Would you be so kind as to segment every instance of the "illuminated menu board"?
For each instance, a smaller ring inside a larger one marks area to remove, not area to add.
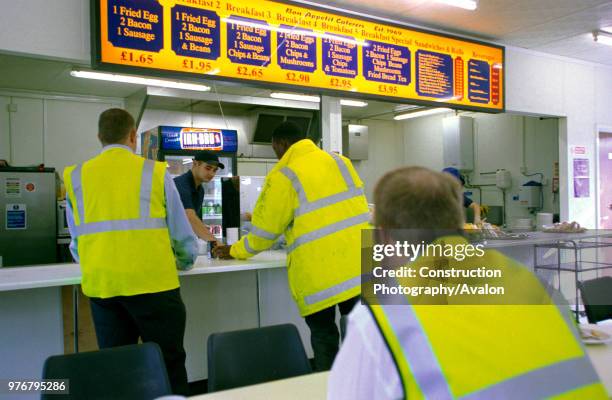
[[[382,97],[395,101],[496,112],[504,111],[504,47],[360,18],[296,4],[261,0],[256,2],[245,0],[91,0],[95,13],[93,24],[95,67],[99,69],[165,76],[251,81],[289,90],[332,94],[355,98]]]

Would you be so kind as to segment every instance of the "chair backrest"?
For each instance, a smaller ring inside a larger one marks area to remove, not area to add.
[[[172,393],[161,351],[156,343],[149,342],[144,344],[123,346],[96,351],[54,356],[49,357],[45,362],[43,370],[43,379],[69,379],[69,395],[44,395],[40,398],[49,400],[80,399],[94,400],[99,399],[151,399]]]
[[[612,318],[612,277],[604,277],[598,278],[591,280],[583,281],[578,283],[589,323],[595,323],[607,319]]]
[[[284,324],[273,326],[213,334],[208,337],[208,391],[210,392],[244,386],[306,374],[312,371],[297,329],[293,324]]]

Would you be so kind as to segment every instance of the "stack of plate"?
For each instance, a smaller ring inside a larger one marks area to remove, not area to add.
[[[532,231],[533,227],[533,223],[532,219],[528,218],[518,218],[513,221],[512,228],[511,228],[513,232],[525,232]]]

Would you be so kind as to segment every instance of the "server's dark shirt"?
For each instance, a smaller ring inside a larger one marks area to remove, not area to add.
[[[471,200],[464,192],[463,197],[463,204],[465,208],[466,208],[470,207],[473,202],[473,200]],[[179,191],[180,193],[180,190]]]
[[[204,189],[201,184],[196,189],[192,171],[190,170],[185,173],[174,178],[174,181],[185,209],[193,209],[198,217],[202,220],[202,209],[204,194]]]

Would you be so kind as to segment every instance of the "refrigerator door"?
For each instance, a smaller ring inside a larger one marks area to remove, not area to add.
[[[216,238],[221,239],[223,235],[222,229],[223,225],[222,200],[221,178],[234,176],[233,165],[233,158],[228,156],[220,156],[219,161],[224,165],[224,169],[219,169],[215,177],[212,181],[203,184],[204,190],[204,198],[202,208],[202,219]],[[192,166],[193,155],[166,155],[164,158],[168,165],[168,171],[172,177],[180,175],[188,171]]]
[[[51,172],[22,172],[2,171],[0,175],[0,254],[3,259],[3,267],[44,264],[56,262],[57,230],[55,173]]]

